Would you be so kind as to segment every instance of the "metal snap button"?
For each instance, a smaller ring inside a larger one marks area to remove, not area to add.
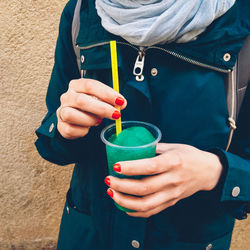
[[[70,207],[66,206],[67,213],[69,214],[70,212],[69,208]]]
[[[231,57],[232,56],[228,53],[226,53],[226,55],[225,53],[223,57],[224,61],[228,62],[229,60],[230,62]]]
[[[214,245],[210,244],[206,247],[206,250],[210,250],[213,246]]]
[[[84,63],[85,59],[85,58],[82,54],[81,59],[81,63]]]
[[[140,248],[140,244],[137,240],[133,240],[131,243],[132,246],[137,249]]]
[[[232,191],[232,195],[233,197],[237,197],[240,193],[240,189],[237,185],[236,187],[234,187]]]
[[[54,123],[52,123],[49,128],[49,129],[50,134],[53,130],[55,126]]]
[[[153,76],[157,76],[158,72],[159,71],[155,68],[152,68],[151,71],[151,75]]]

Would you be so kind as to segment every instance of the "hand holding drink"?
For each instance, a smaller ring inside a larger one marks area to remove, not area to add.
[[[120,178],[110,175],[106,177],[106,183],[110,188],[108,193],[118,205],[127,209],[138,212],[128,213],[130,216],[147,218],[162,211],[167,208],[174,205],[179,201],[190,196],[195,193],[202,190],[207,191],[214,189],[218,182],[222,171],[222,166],[217,156],[211,153],[203,151],[191,146],[182,144],[176,144],[158,143],[156,150],[157,157],[135,160],[118,162],[119,166],[114,168],[118,174],[129,176],[126,178]],[[143,178],[137,179],[129,178],[133,176],[143,176]]]

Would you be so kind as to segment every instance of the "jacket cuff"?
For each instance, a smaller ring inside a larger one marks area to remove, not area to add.
[[[222,192],[221,201],[250,201],[250,187],[249,183],[250,177],[250,161],[242,158],[232,153],[221,150],[224,155],[225,160],[227,165],[227,171],[225,180]]]
[[[36,130],[36,134],[38,135],[41,134],[46,136],[50,138],[53,138],[57,129],[57,117],[56,113],[54,113],[49,116],[47,115],[42,123],[42,125]]]
[[[209,150],[209,151],[215,154],[219,157],[221,162],[223,166],[223,173],[220,181],[222,190],[221,191],[220,201],[229,204],[232,209],[233,216],[237,219],[245,219],[247,216],[250,198],[250,187],[249,183],[250,177],[250,161],[242,158],[234,154],[225,151],[221,149],[215,148],[217,149]]]
[[[57,118],[56,113],[52,114],[47,114],[42,123],[42,124],[36,131],[38,138],[35,143],[37,149],[40,155],[45,159],[53,163],[60,165],[65,165],[78,162],[87,157],[92,146],[90,138],[91,137],[90,133],[83,137],[73,140],[63,138],[57,129]]]

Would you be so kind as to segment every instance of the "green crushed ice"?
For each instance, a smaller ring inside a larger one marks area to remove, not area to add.
[[[145,145],[150,143],[154,141],[155,139],[153,135],[145,128],[143,127],[135,126],[122,130],[122,131],[117,137],[116,134],[115,134],[110,137],[109,142],[110,142],[116,145],[123,146],[128,146],[132,147]]]

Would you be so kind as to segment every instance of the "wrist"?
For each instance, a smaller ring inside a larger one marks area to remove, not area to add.
[[[206,176],[205,177],[204,186],[203,190],[206,191],[210,191],[214,189],[217,185],[218,184],[222,174],[223,170],[223,166],[221,162],[219,157],[215,154],[208,152],[203,152],[206,154],[205,161],[206,167],[206,171],[204,171]]]

